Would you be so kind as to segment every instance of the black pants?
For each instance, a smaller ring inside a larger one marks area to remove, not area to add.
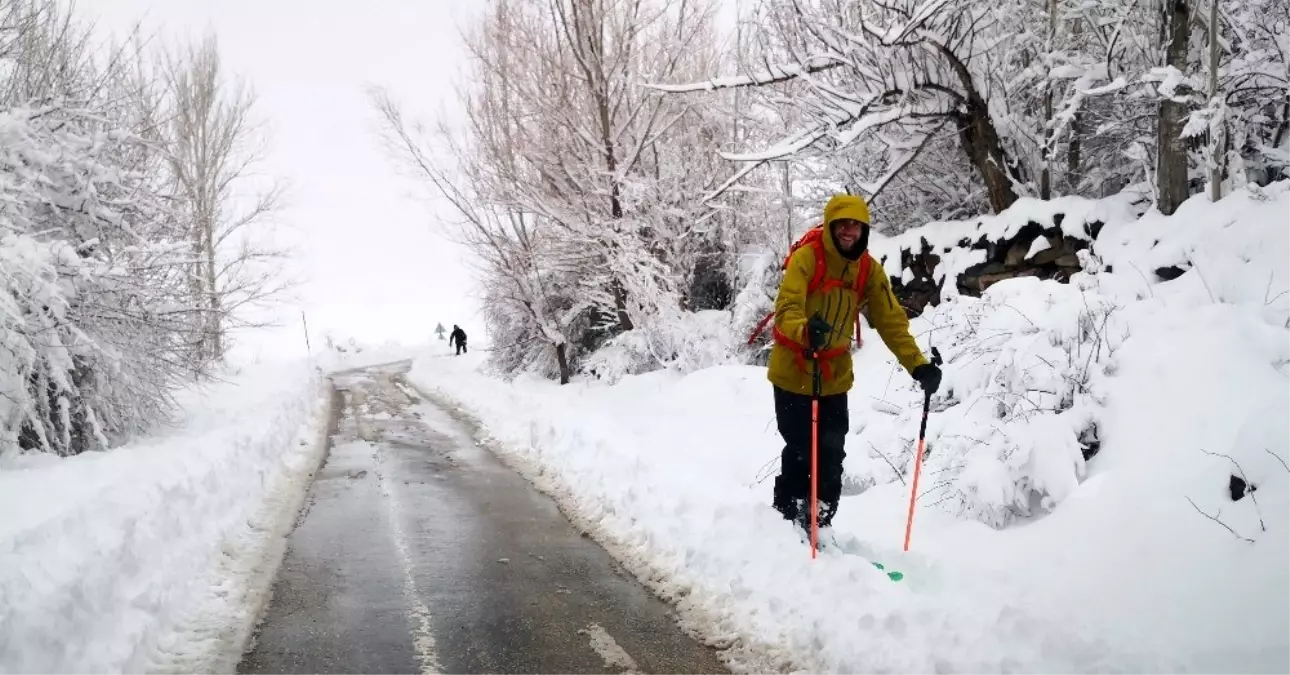
[[[781,473],[775,480],[773,505],[787,519],[795,521],[804,528],[810,528],[810,471],[812,420],[812,400],[810,396],[798,394],[774,387],[775,407],[779,431],[785,442],[781,457]],[[819,410],[818,455],[819,476],[817,485],[819,504],[819,526],[828,526],[837,509],[841,494],[845,438],[849,428],[847,394],[821,396]]]
[[[464,341],[458,341],[456,345],[456,354],[459,355],[462,353],[467,351],[466,344]]]

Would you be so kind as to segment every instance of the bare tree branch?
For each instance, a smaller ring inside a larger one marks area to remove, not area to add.
[[[1238,471],[1247,488],[1246,494],[1255,506],[1256,514],[1259,520],[1261,531],[1266,532],[1266,526],[1264,523],[1255,493],[1256,486],[1251,482],[1243,469],[1235,459],[1228,455],[1210,452],[1201,448],[1201,452],[1208,455],[1227,459]]]
[[[1241,540],[1252,544],[1257,542],[1253,539],[1248,538],[1239,534],[1233,529],[1218,518],[1221,516],[1221,511],[1216,515],[1211,515],[1200,509],[1190,497],[1185,497],[1188,501],[1198,513],[1215,522],[1231,533],[1232,535]]]
[[[1272,456],[1280,462],[1284,468],[1286,468],[1287,472],[1290,472],[1290,465],[1287,465],[1286,461],[1279,456],[1268,449],[1264,448],[1265,452],[1266,452]]]

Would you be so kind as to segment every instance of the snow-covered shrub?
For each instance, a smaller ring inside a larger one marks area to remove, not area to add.
[[[145,173],[132,170],[136,141],[92,115],[72,107],[50,106],[37,109],[21,108],[0,112],[0,349],[0,453],[20,448],[68,454],[107,446],[113,439],[137,430],[160,418],[168,407],[168,388],[187,369],[183,358],[188,322],[183,250],[163,237],[167,215]]]
[[[742,288],[736,296],[731,311],[732,349],[746,354],[751,361],[764,364],[769,357],[770,341],[770,331],[768,327],[752,346],[747,345],[749,338],[756,327],[773,309],[779,283],[782,279],[781,261],[769,252],[746,256]]]
[[[1117,315],[1118,306],[1087,281],[1075,286],[1024,277],[995,284],[980,298],[963,297],[932,310],[925,317],[934,327],[935,342],[946,361],[943,389],[934,397],[925,469],[924,498],[963,516],[1000,528],[1019,516],[1030,515],[1037,504],[1049,509],[1072,491],[1085,474],[1085,456],[1097,451],[1097,413],[1103,402],[1101,381],[1113,367],[1115,350],[1127,334]],[[864,486],[896,480],[895,467],[911,467],[920,410],[913,408],[897,418],[883,417],[866,426],[854,442],[863,458],[852,463],[849,479]],[[883,454],[869,448],[891,448]]]
[[[209,373],[210,362],[195,358],[201,339],[201,316],[220,304],[196,278],[192,201],[177,193],[162,129],[174,106],[158,86],[161,78],[141,40],[120,46],[99,44],[91,29],[77,20],[74,10],[55,0],[0,1],[0,247],[0,454],[26,450],[70,454],[107,446],[164,418],[172,406],[168,393],[177,381]],[[222,211],[230,199],[220,192],[204,206]]]
[[[614,337],[604,346],[587,357],[582,366],[583,372],[612,384],[626,375],[638,374],[666,368],[685,373],[731,362],[736,356],[732,348],[731,319],[729,312],[717,310],[707,310],[699,312],[672,311],[665,321],[660,320]]]

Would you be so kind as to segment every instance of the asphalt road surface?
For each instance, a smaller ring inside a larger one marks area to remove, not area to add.
[[[668,606],[649,593],[594,542],[572,527],[549,499],[475,443],[466,426],[419,395],[403,378],[408,362],[338,373],[333,379],[342,399],[326,462],[313,483],[273,587],[273,597],[239,673],[474,673],[694,673],[727,672],[713,651],[686,636],[674,623]]]

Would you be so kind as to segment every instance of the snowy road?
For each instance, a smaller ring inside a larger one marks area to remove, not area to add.
[[[344,400],[325,466],[320,470],[290,541],[268,608],[253,645],[239,666],[239,672],[725,672],[714,653],[683,634],[672,621],[669,608],[646,591],[601,548],[572,528],[550,500],[476,444],[465,426],[415,392],[402,378],[411,363],[404,362],[337,374],[334,381]]]

